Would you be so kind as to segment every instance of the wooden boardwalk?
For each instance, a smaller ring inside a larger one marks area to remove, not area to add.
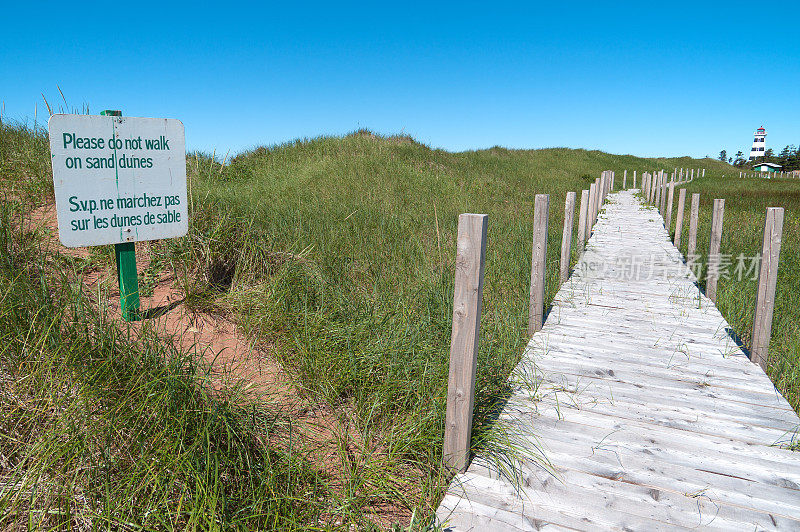
[[[543,329],[534,335],[515,373],[520,382],[534,383],[518,387],[500,416],[500,422],[514,427],[520,443],[531,449],[540,449],[551,465],[550,472],[532,460],[517,463],[522,481],[515,483],[500,475],[487,457],[477,455],[466,472],[455,477],[436,514],[446,530],[679,530],[800,530],[800,453],[787,449],[792,442],[798,447],[799,418],[758,366],[751,363],[732,337],[730,327],[710,300],[699,293],[695,279],[670,241],[658,212],[642,206],[630,190],[610,195],[581,261],[569,281],[559,291]]]

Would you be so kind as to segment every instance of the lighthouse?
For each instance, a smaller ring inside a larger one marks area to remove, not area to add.
[[[751,160],[758,157],[761,157],[765,155],[765,138],[767,134],[765,128],[762,126],[756,130],[755,135],[749,158]]]

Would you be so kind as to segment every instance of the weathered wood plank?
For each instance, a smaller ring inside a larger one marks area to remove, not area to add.
[[[685,206],[686,192],[686,188],[681,188],[679,191],[678,205],[677,209],[675,231],[673,244],[674,243],[675,248],[680,249]]]
[[[666,207],[665,218],[665,223],[668,235],[670,233],[671,227],[672,215],[674,192],[674,182],[670,182],[668,186],[668,191]]]
[[[588,211],[586,228],[585,233],[587,240],[591,237],[594,221],[596,215],[595,210],[596,206],[596,202],[597,188],[596,183],[591,183],[590,186]]]
[[[699,213],[699,201],[700,193],[693,193],[691,201],[689,233],[689,237],[687,247],[687,259],[691,261],[696,253],[697,236]]]
[[[587,219],[589,195],[589,190],[582,190],[580,203],[578,224],[577,241],[577,250],[579,254],[583,252],[587,236]]]
[[[469,458],[474,399],[485,256],[488,214],[461,214],[458,221],[457,248],[452,329],[443,457],[446,467],[458,473],[465,469]]]
[[[784,212],[783,208],[771,207],[766,210],[761,260],[757,287],[752,338],[751,360],[766,370],[768,359],[768,351],[771,334],[781,243]]]
[[[571,255],[572,232],[573,228],[574,212],[576,193],[571,191],[566,194],[564,217],[564,224],[562,233],[562,237],[560,261],[560,284],[566,282],[569,276],[569,270]]]
[[[529,307],[529,316],[528,333],[529,337],[542,328],[544,312],[544,300],[546,284],[546,253],[548,233],[549,203],[549,194],[536,194],[534,204],[534,212],[532,258]]]
[[[724,207],[724,199],[715,199],[712,214],[711,231],[706,278],[706,295],[712,302],[716,302],[717,287],[719,276],[719,268],[721,261],[720,253],[723,227]]]

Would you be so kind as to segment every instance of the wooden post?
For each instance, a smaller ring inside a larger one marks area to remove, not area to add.
[[[658,198],[659,180],[657,174],[654,174],[652,179],[653,183],[651,187],[652,204],[657,207],[658,203],[657,197]]]
[[[656,189],[656,174],[650,172],[649,177],[649,202],[652,206],[654,204]]]
[[[665,220],[666,224],[666,228],[669,235],[669,231],[670,233],[674,194],[674,183],[671,182],[668,187],[668,194],[666,212]]]
[[[126,321],[134,321],[140,319],[140,304],[138,280],[135,246],[135,242],[123,242],[125,243],[115,244],[115,254],[117,269],[117,274],[120,297],[120,307],[122,318]],[[111,116],[122,117],[122,112],[117,110],[105,110],[101,112],[101,116]]]
[[[446,413],[446,421],[443,451],[444,464],[453,473],[464,471],[469,461],[479,334],[488,216],[484,214],[460,214],[458,224],[457,250],[455,278],[454,303]]]
[[[627,170],[624,170],[623,175],[623,182],[622,189],[625,190],[627,189]]]
[[[607,184],[608,180],[606,172],[603,172],[600,178],[600,194],[598,204],[598,214],[605,200],[607,192]]]
[[[653,184],[655,185],[653,188],[653,205],[658,209],[658,195],[659,187],[661,180],[661,176],[656,172],[653,176]]]
[[[699,207],[700,193],[693,193],[692,195],[690,212],[689,237],[687,247],[687,261],[696,253],[697,231],[698,229]]]
[[[635,190],[636,186],[636,176],[637,172],[635,169],[633,172],[633,187]]]
[[[664,202],[663,199],[665,198],[663,180],[662,176],[659,175],[657,191],[656,206],[658,210],[659,214],[661,214],[663,220],[664,211],[663,206]]]
[[[653,191],[654,199],[653,197],[654,206],[658,209],[659,203],[660,205],[658,195],[660,191],[660,174],[656,173],[654,176],[654,182],[655,186]]]
[[[706,294],[712,302],[716,303],[717,286],[719,275],[720,255],[724,210],[724,199],[715,199],[712,216],[708,264],[706,278]]]
[[[651,205],[653,204],[655,192],[656,176],[654,173],[650,173],[649,176],[649,192],[648,196],[649,202]]]
[[[768,359],[768,351],[770,340],[775,298],[784,213],[784,209],[779,207],[766,208],[766,212],[761,261],[757,287],[754,318],[752,337],[751,361],[758,364],[766,371]]]
[[[678,205],[677,210],[675,231],[674,242],[675,247],[680,250],[681,237],[683,220],[684,216],[685,207],[686,189],[682,187],[679,191]]]
[[[582,253],[585,243],[587,235],[587,217],[589,197],[589,190],[582,190],[579,211],[577,246],[578,254]]]
[[[597,187],[595,183],[592,183],[590,186],[589,200],[587,213],[586,226],[585,236],[587,240],[590,238],[593,226],[594,210],[596,202]]]
[[[661,190],[662,192],[661,175],[657,175],[655,182],[656,184],[655,188],[655,192],[654,205],[658,210],[660,214],[662,213],[661,204]]]
[[[564,226],[562,234],[562,241],[560,263],[560,284],[563,284],[568,279],[571,254],[571,247],[574,216],[574,209],[576,196],[575,192],[569,191],[566,196],[564,216]]]
[[[534,231],[532,253],[532,262],[529,309],[529,321],[528,332],[529,338],[543,327],[544,304],[546,277],[546,254],[548,230],[549,194],[537,194],[535,198],[534,211]]]
[[[596,188],[597,194],[596,199],[595,220],[593,220],[593,226],[596,221],[597,214],[599,213],[600,207],[603,203],[604,197],[604,174],[601,174],[601,177],[596,179]]]
[[[609,191],[613,191],[614,189],[615,176],[615,172],[611,170],[610,175],[610,180]]]

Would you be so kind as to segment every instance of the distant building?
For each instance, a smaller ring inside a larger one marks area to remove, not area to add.
[[[761,157],[765,155],[765,138],[767,134],[765,128],[762,126],[756,130],[754,139],[749,158],[751,160],[757,157]]]
[[[758,163],[752,167],[755,172],[765,172],[774,173],[779,171],[783,166],[773,163],[765,162],[763,163]]]

